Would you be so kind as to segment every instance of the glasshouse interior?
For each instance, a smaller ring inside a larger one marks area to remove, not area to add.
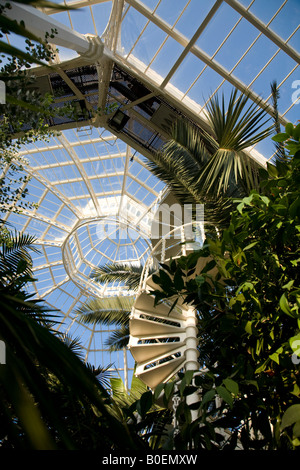
[[[1,278],[0,347],[0,449],[74,449],[141,452],[195,450],[298,450],[300,445],[300,294],[299,275],[300,253],[300,143],[299,0],[32,0],[0,1],[0,98],[1,176],[0,183],[1,227],[0,274]]]

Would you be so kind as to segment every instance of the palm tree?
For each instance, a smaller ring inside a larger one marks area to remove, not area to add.
[[[260,165],[245,150],[271,134],[273,126],[260,130],[267,120],[265,112],[253,103],[249,103],[248,97],[242,94],[238,97],[236,89],[231,95],[226,110],[224,96],[220,105],[217,95],[208,104],[207,117],[211,130],[211,134],[194,126],[186,120],[178,120],[173,129],[172,139],[146,164],[150,171],[166,183],[178,201],[182,203],[205,204],[205,220],[222,229],[228,222],[233,205],[233,198],[246,196],[251,189],[258,189],[260,181],[259,175]],[[88,323],[99,322],[121,326],[108,341],[113,349],[127,343],[129,334],[128,327],[129,316],[134,298],[127,299],[121,296],[119,300],[91,299],[76,312],[82,315],[81,321]],[[116,281],[123,283],[125,287],[135,291],[138,287],[143,267],[112,264],[96,268],[91,276],[95,281],[103,283]]]
[[[129,339],[129,319],[135,298],[135,294],[138,290],[143,269],[143,265],[119,264],[109,264],[95,268],[90,277],[100,283],[114,283],[112,282],[122,283],[123,287],[132,293],[128,295],[99,298],[91,298],[74,312],[80,315],[80,321],[85,324],[100,324],[114,326],[118,327],[111,334],[104,344],[112,351],[121,350],[127,346]]]
[[[26,235],[6,232],[1,236],[0,251],[0,339],[5,344],[6,356],[6,363],[0,366],[0,414],[1,428],[0,445],[7,448],[22,449],[73,449],[82,444],[82,438],[84,434],[88,442],[95,435],[102,441],[102,447],[109,451],[112,445],[124,449],[135,449],[139,442],[129,434],[125,423],[122,423],[112,415],[104,401],[108,398],[106,392],[98,381],[96,376],[58,335],[54,334],[52,327],[55,316],[39,301],[26,292],[26,284],[32,281],[32,261],[28,250],[36,250],[32,245],[34,239]],[[80,418],[86,421],[84,429],[80,428]]]
[[[115,297],[97,298],[91,298],[75,311],[80,315],[80,321],[85,324],[92,324],[113,325],[118,327],[110,336],[105,343],[105,345],[110,347],[110,351],[114,351],[119,350],[127,346],[129,338],[129,318],[134,301],[134,296],[113,296]]]
[[[143,268],[143,265],[125,264],[106,264],[108,265],[98,267],[93,270],[91,276],[95,281],[100,283],[111,282],[119,282],[124,283],[124,287],[129,288],[127,289],[135,291],[138,289]]]
[[[273,125],[261,130],[268,120],[265,112],[253,103],[249,105],[249,98],[245,95],[237,96],[237,89],[231,95],[226,109],[224,95],[220,102],[216,95],[210,102],[206,113],[211,133],[200,129],[186,120],[178,120],[173,128],[171,140],[166,143],[161,151],[154,155],[147,165],[150,171],[166,183],[179,202],[186,203],[204,204],[205,210],[205,219],[221,228],[228,222],[233,205],[233,198],[238,198],[248,195],[251,190],[259,188],[260,180],[259,171],[262,167],[245,150],[271,134]]]

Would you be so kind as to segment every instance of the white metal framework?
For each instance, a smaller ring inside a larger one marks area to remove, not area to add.
[[[34,255],[34,271],[38,280],[34,285],[35,293],[63,313],[60,329],[81,340],[86,360],[96,365],[105,365],[114,361],[116,369],[124,369],[123,354],[110,357],[104,344],[108,332],[100,327],[84,327],[78,323],[74,310],[91,295],[99,295],[99,286],[92,285],[89,276],[94,266],[113,261],[144,261],[148,248],[149,231],[154,210],[164,191],[164,185],[145,168],[145,159],[152,155],[148,151],[168,135],[162,125],[164,116],[157,114],[158,108],[171,113],[180,113],[200,126],[206,126],[205,109],[212,95],[224,93],[228,98],[232,87],[248,92],[252,100],[263,99],[261,104],[270,114],[270,83],[276,79],[280,92],[279,107],[281,124],[289,122],[297,123],[300,91],[299,54],[300,34],[299,27],[300,7],[299,0],[87,0],[64,1],[73,8],[69,11],[43,10],[50,22],[58,21],[62,26],[63,39],[55,59],[52,81],[69,87],[69,95],[84,103],[87,110],[96,104],[102,110],[111,102],[117,101],[119,109],[131,116],[133,125],[127,125],[126,132],[116,132],[108,125],[113,113],[108,111],[75,125],[56,123],[62,134],[45,142],[36,142],[23,148],[21,154],[27,159],[26,170],[32,177],[28,185],[30,200],[38,204],[37,209],[25,210],[20,214],[7,214],[7,219],[18,229],[37,236],[40,255]],[[275,149],[269,139],[249,150],[262,161],[270,160]],[[140,80],[144,92],[130,97],[115,87],[113,80],[135,87]],[[93,67],[83,76],[85,83],[76,82],[70,71],[86,66]],[[7,36],[7,41],[19,46],[19,37]],[[108,291],[100,285],[100,295],[112,294]]]

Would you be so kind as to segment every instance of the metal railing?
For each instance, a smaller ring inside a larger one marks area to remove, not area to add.
[[[152,249],[146,261],[143,269],[139,288],[139,292],[145,291],[147,281],[150,271],[152,272],[158,270],[160,266],[160,264],[165,263],[172,259],[178,258],[182,256],[186,256],[189,252],[195,251],[202,248],[205,238],[204,223],[194,221],[187,224],[176,227],[160,239]]]

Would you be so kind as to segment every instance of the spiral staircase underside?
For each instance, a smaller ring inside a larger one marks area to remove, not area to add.
[[[131,335],[129,347],[131,352],[137,363],[136,372],[137,376],[152,389],[162,382],[166,382],[182,368],[186,363],[186,357],[185,353],[187,336],[186,331],[187,322],[186,309],[175,308],[170,312],[170,305],[163,303],[156,305],[154,297],[149,286],[153,277],[150,275],[147,291],[141,292],[136,301],[131,315],[130,324],[130,335]]]
[[[152,389],[169,380],[181,370],[199,370],[197,346],[198,342],[197,315],[195,309],[189,305],[179,296],[156,303],[154,290],[162,290],[154,281],[154,275],[158,273],[158,268],[162,269],[161,264],[168,265],[172,261],[189,254],[203,246],[204,238],[203,221],[199,222],[202,240],[196,237],[195,220],[189,224],[179,225],[182,214],[178,213],[178,217],[169,233],[160,238],[152,238],[152,251],[146,263],[140,284],[140,288],[131,313],[129,326],[130,332],[129,349],[136,362],[136,374],[146,385]],[[193,278],[199,274],[211,258],[199,258],[195,267],[194,273],[189,278]],[[160,207],[174,207],[175,198],[170,192],[162,202]],[[209,271],[212,276],[218,272],[216,267]],[[159,219],[159,208],[154,223]],[[148,271],[151,264],[152,270],[150,276]],[[176,305],[173,309],[173,302],[177,300]]]

